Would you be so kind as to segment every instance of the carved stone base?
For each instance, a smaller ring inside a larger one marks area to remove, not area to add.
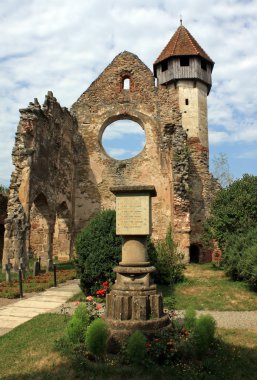
[[[110,351],[114,352],[118,351],[121,345],[133,331],[138,330],[149,336],[153,335],[157,332],[166,328],[170,328],[170,321],[168,315],[163,314],[163,306],[162,295],[157,292],[157,288],[153,281],[151,274],[156,270],[154,266],[151,266],[148,260],[145,248],[146,244],[146,237],[141,237],[136,240],[134,236],[131,242],[128,237],[124,242],[128,245],[136,242],[139,247],[139,253],[127,249],[124,255],[124,245],[122,252],[122,260],[118,266],[113,269],[116,274],[116,280],[112,290],[106,297],[106,321],[108,325],[110,333],[110,337],[108,346]]]

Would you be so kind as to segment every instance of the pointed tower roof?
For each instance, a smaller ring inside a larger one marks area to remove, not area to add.
[[[186,28],[182,25],[180,25],[166,46],[158,57],[154,63],[154,66],[159,63],[171,57],[176,56],[184,56],[182,55],[191,56],[199,56],[205,59],[213,65],[215,64],[212,60],[202,48]]]

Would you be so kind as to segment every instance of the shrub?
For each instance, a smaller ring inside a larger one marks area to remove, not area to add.
[[[208,315],[201,315],[196,321],[192,337],[193,345],[197,354],[201,355],[206,352],[206,351],[211,343],[212,343],[214,339],[215,329],[216,324],[214,319],[212,316]]]
[[[257,194],[256,190],[257,186],[257,176],[254,176],[245,174],[242,179],[236,180],[228,187],[219,191],[214,200],[211,209],[211,214],[207,221],[205,228],[205,237],[210,240],[213,239],[218,241],[221,249],[224,250],[230,240],[230,236],[245,233],[257,223]]]
[[[89,313],[85,304],[80,304],[76,310],[74,314],[68,323],[65,331],[65,335],[67,338],[70,343],[74,344],[84,343],[84,338],[85,332],[90,322],[90,317]]]
[[[222,251],[223,266],[228,275],[237,280],[245,280],[255,287],[257,283],[257,261],[256,257],[257,235],[257,194],[256,190],[257,186],[257,176],[248,175],[244,175],[242,179],[233,182],[229,187],[218,192],[211,209],[211,215],[206,222],[204,238],[205,242],[212,240],[217,240]]]
[[[186,309],[184,317],[184,325],[187,330],[191,331],[195,328],[196,322],[196,312],[194,308],[190,307]]]
[[[111,282],[115,280],[115,275],[113,272],[113,267],[118,264],[120,259],[122,242],[120,237],[116,235],[116,215],[114,210],[106,210],[99,213],[93,218],[89,224],[78,236],[76,242],[77,264],[80,276],[80,283],[82,290],[86,293],[94,293],[99,284],[107,280]]]
[[[227,245],[223,253],[223,265],[226,272],[231,277],[235,280],[244,280],[248,282],[252,287],[256,287],[257,283],[257,226],[251,228],[248,232],[235,235],[231,235],[230,239],[227,240]]]
[[[135,331],[128,339],[127,348],[127,355],[130,362],[136,364],[140,364],[144,360],[146,353],[146,343],[147,341],[145,336],[139,331]]]
[[[151,252],[151,257],[155,266],[157,270],[156,277],[156,282],[161,284],[165,284],[167,285],[176,283],[184,279],[183,271],[184,273],[185,266],[183,262],[183,254],[178,251],[177,246],[173,240],[171,227],[169,225],[165,239],[157,242],[156,247],[156,254],[153,252]]]
[[[257,289],[257,242],[253,245],[248,247],[244,252],[243,258],[241,260],[241,264],[240,273],[241,277],[247,281],[252,288]],[[256,239],[257,241],[257,235],[255,235]]]
[[[96,319],[88,326],[85,337],[85,341],[87,350],[92,354],[98,357],[100,357],[104,355],[106,351],[107,347],[108,331],[106,323],[103,319],[99,318],[97,319]]]

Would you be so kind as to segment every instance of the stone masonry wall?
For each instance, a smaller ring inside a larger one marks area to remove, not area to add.
[[[200,256],[199,258],[201,262],[207,262],[212,260],[212,252],[204,247],[202,241],[203,225],[206,219],[209,215],[210,207],[212,200],[216,193],[220,188],[219,184],[209,171],[208,148],[203,146],[198,138],[190,138],[188,142],[190,151],[190,176],[189,180],[190,192],[190,214],[191,236],[190,238],[191,244],[198,246],[200,249]]]
[[[209,172],[208,161],[208,146],[200,140],[199,136],[192,136],[195,124],[189,136],[182,120],[179,103],[179,91],[173,86],[155,86],[153,73],[134,54],[127,52],[120,53],[73,105],[70,112],[62,107],[49,91],[42,108],[37,99],[25,109],[20,110],[21,115],[13,151],[13,161],[15,169],[12,174],[5,231],[5,240],[3,264],[10,258],[17,269],[21,257],[26,262],[29,255],[40,256],[44,264],[55,256],[62,260],[68,259],[71,255],[75,236],[90,220],[101,209],[115,208],[115,197],[110,191],[110,187],[122,185],[154,185],[158,196],[152,199],[153,239],[164,238],[170,223],[179,248],[185,253],[185,261],[189,261],[189,251],[192,244],[200,249],[200,261],[210,260],[210,253],[202,246],[201,237],[204,221],[207,215],[212,197],[219,187]],[[101,143],[103,132],[109,124],[120,119],[129,119],[138,123],[144,130],[146,137],[146,143],[142,152],[132,159],[126,160],[115,160],[108,156]],[[129,89],[124,88],[124,79],[129,79],[130,85]]]
[[[157,192],[157,197],[153,199],[152,211],[153,215],[153,237],[157,239],[165,236],[169,223],[176,226],[177,233],[181,231],[184,225],[189,223],[188,201],[181,197],[179,192],[173,191],[173,183],[179,182],[179,176],[174,178],[172,161],[173,162],[174,147],[171,142],[181,133],[183,144],[187,137],[182,130],[177,94],[175,90],[168,90],[163,86],[155,87],[153,74],[135,55],[128,52],[122,52],[113,61],[82,95],[72,107],[72,111],[78,121],[80,135],[77,141],[78,161],[76,167],[76,183],[75,218],[74,222],[76,231],[80,230],[99,209],[115,208],[114,197],[108,188],[119,185],[155,185]],[[101,139],[104,129],[112,122],[119,119],[130,119],[139,123],[145,131],[146,137],[146,144],[144,150],[137,156],[128,160],[117,161],[109,157],[105,152],[101,144]],[[125,78],[130,78],[130,90],[123,89],[123,82]],[[187,237],[184,247],[189,245]],[[172,129],[166,126],[172,124]]]
[[[62,254],[63,252],[52,252],[55,226],[58,222],[59,208],[64,209],[68,216],[67,225],[69,232],[69,245],[72,240],[72,215],[74,172],[74,146],[73,139],[77,129],[76,121],[66,108],[62,108],[49,91],[42,108],[36,99],[25,109],[20,110],[21,115],[12,156],[15,169],[12,173],[5,236],[5,245],[3,263],[7,262],[7,258],[11,258],[16,269],[21,256],[26,262],[29,253],[42,256],[43,263],[54,255]],[[69,257],[70,249],[64,254]]]

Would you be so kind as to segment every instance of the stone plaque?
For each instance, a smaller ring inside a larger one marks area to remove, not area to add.
[[[118,195],[116,198],[116,231],[117,235],[150,235],[150,195],[140,195],[132,194],[130,195]]]

